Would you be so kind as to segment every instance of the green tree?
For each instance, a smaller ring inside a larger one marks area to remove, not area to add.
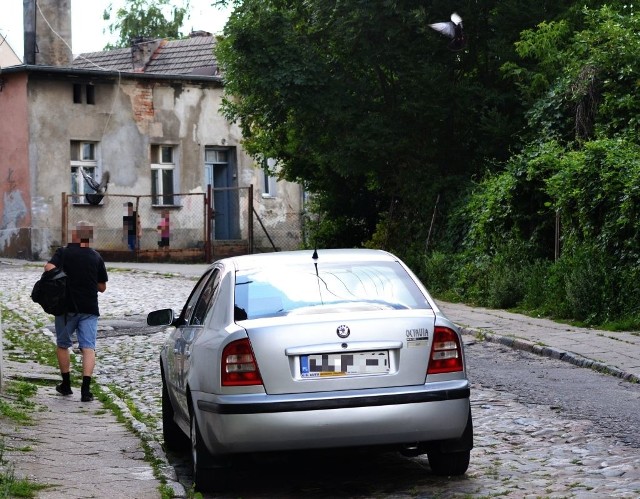
[[[531,266],[537,258],[537,269],[547,268],[545,282],[551,283],[550,300],[542,306],[553,313],[597,324],[622,317],[631,323],[639,317],[638,302],[640,294],[637,277],[640,273],[640,197],[638,187],[640,181],[639,100],[636,92],[640,75],[640,43],[635,35],[640,29],[640,23],[630,4],[578,9],[563,19],[541,23],[537,28],[525,31],[515,47],[526,63],[503,66],[507,73],[516,79],[525,101],[530,102],[525,147],[505,162],[501,171],[491,172],[477,185],[460,213],[469,228],[463,240],[465,252],[458,281],[484,299],[488,299],[484,290],[492,288],[492,283],[481,282],[488,275],[505,275],[504,257],[517,248],[525,248],[518,272],[527,275],[526,260]],[[553,262],[556,215],[560,222],[561,250],[559,259]],[[534,292],[520,291],[524,301],[541,292],[539,284]]]
[[[121,48],[130,46],[132,40],[140,37],[151,38],[178,39],[182,37],[180,29],[187,14],[189,4],[187,0],[182,7],[172,6],[172,0],[126,0],[126,4],[114,13],[112,3],[103,11],[103,20],[112,21],[108,28],[109,33],[118,34],[119,38],[115,44],[109,44],[105,49]]]
[[[241,125],[247,150],[257,157],[278,158],[283,178],[303,183],[316,197],[324,243],[337,245],[370,242],[392,249],[424,248],[435,211],[438,223],[456,202],[469,179],[497,162],[506,160],[524,122],[524,108],[512,83],[501,78],[501,64],[516,57],[513,45],[521,31],[548,17],[557,17],[575,2],[528,2],[523,0],[478,2],[470,0],[425,2],[418,0],[246,0],[234,2],[235,8],[216,52],[226,79],[225,113]],[[447,40],[427,26],[434,21],[447,20],[454,9],[462,16],[469,43],[463,52],[448,51]]]
[[[633,255],[640,254],[640,246],[634,220],[639,200],[635,193],[637,177],[640,100],[637,96],[637,83],[640,79],[640,41],[633,35],[640,30],[640,21],[628,6],[616,8],[605,6],[598,9],[582,9],[579,24],[584,29],[576,30],[566,21],[540,24],[537,29],[525,31],[516,46],[520,55],[540,60],[539,65],[531,67],[523,80],[523,94],[529,97],[537,95],[528,113],[530,141],[522,152],[511,158],[501,173],[487,177],[476,191],[467,209],[471,221],[468,246],[495,250],[495,242],[506,233],[530,242],[549,244],[548,238],[538,236],[553,233],[553,213],[558,209],[562,217],[564,238],[568,240],[597,242],[603,250]],[[515,234],[509,231],[514,227],[520,228]]]

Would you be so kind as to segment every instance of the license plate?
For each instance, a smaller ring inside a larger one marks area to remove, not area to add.
[[[388,351],[366,351],[364,352],[335,353],[304,355],[300,357],[300,373],[301,377],[319,377],[385,374],[389,372],[389,358]]]

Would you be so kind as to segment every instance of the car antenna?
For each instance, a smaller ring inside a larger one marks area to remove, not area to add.
[[[317,243],[314,248],[314,253],[313,251],[312,259],[315,260],[314,263],[317,277],[318,275],[318,269],[317,264],[318,256],[317,247]]]
[[[318,290],[321,301],[323,301],[322,297],[322,293],[319,280],[318,264],[317,259],[318,261],[317,245],[317,243],[314,248],[314,253],[313,251],[312,259],[315,260],[314,263],[315,271],[318,278]]]

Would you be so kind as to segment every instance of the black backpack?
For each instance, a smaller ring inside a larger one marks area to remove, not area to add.
[[[60,266],[44,272],[41,277],[35,284],[31,293],[31,297],[33,301],[41,305],[44,311],[49,314],[56,316],[63,315],[69,312],[67,305],[67,299],[68,293],[67,284],[68,278],[63,270],[64,254],[64,250],[61,253],[62,258]]]

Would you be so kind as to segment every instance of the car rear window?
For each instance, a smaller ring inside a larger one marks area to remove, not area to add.
[[[394,262],[368,262],[360,264],[339,264],[323,263],[252,270],[236,273],[235,302],[236,310],[240,309],[240,317],[248,319],[295,314],[313,314],[340,311],[411,309],[430,309],[428,301],[402,266]]]

